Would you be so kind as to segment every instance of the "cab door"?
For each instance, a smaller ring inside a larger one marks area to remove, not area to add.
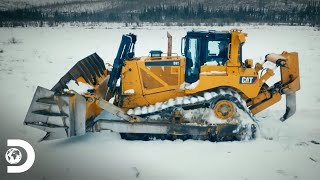
[[[185,82],[190,83],[196,82],[199,78],[201,64],[200,62],[201,56],[200,58],[201,46],[201,38],[191,37],[190,37],[186,39],[185,53],[186,59],[185,79]]]

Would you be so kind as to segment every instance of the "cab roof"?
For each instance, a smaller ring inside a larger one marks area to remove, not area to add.
[[[229,41],[231,38],[231,34],[230,32],[222,31],[211,30],[207,31],[198,31],[192,30],[194,31],[188,31],[186,37],[203,38],[207,39],[206,38],[214,40],[222,40],[226,41],[227,40]]]

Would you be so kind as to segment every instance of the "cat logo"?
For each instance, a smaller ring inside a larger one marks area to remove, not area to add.
[[[257,78],[258,77],[252,76],[240,76],[240,84],[251,84],[255,83],[255,82]]]

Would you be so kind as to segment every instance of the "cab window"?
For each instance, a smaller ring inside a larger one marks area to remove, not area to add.
[[[198,38],[188,38],[187,40],[186,53],[186,81],[191,83],[197,81],[199,77],[200,69],[200,56],[201,40]]]
[[[208,41],[207,60],[207,62],[217,62],[218,65],[224,65],[228,58],[228,42],[226,41]]]

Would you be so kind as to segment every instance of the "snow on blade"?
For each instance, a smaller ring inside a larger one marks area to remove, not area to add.
[[[106,65],[106,69],[111,72],[113,68],[113,66],[107,63]],[[119,77],[119,79],[120,79],[120,78]]]
[[[64,89],[65,92],[71,90],[72,90],[80,94],[87,93],[89,89],[93,89],[94,88],[90,85],[86,83],[78,82],[78,85],[74,80],[70,80],[66,85],[67,85],[68,89]]]

